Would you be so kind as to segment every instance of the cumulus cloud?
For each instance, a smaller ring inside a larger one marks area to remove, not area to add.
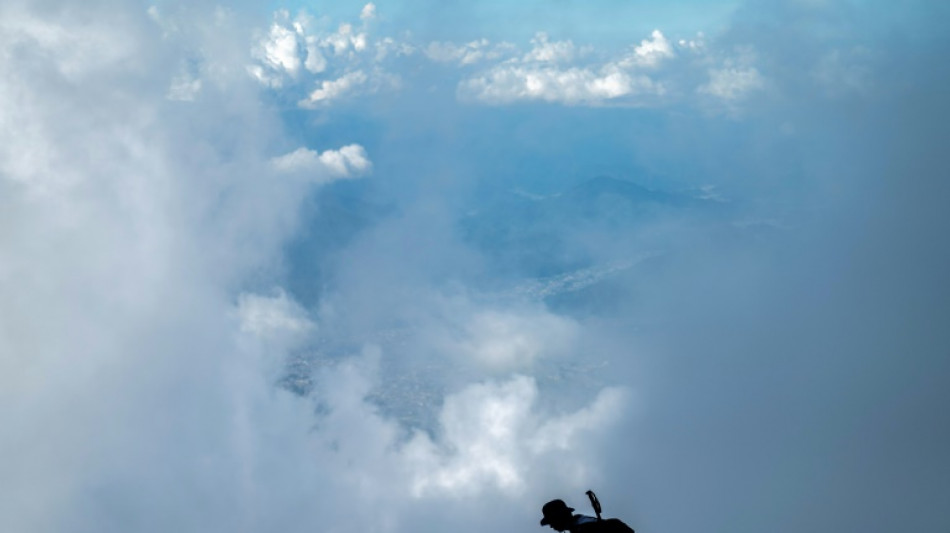
[[[331,49],[334,55],[340,56],[352,52],[361,52],[367,47],[367,37],[365,33],[359,32],[355,32],[352,25],[345,23],[340,25],[337,31],[325,36],[322,43],[324,47]]]
[[[265,86],[282,90],[289,84],[297,87],[316,85],[306,96],[297,100],[300,107],[316,109],[346,96],[366,95],[402,87],[399,76],[390,70],[395,60],[413,55],[419,49],[427,59],[436,63],[482,69],[460,79],[456,93],[464,101],[500,105],[535,100],[574,106],[588,105],[665,106],[682,104],[684,95],[693,94],[712,96],[734,109],[750,93],[761,87],[763,78],[746,54],[731,58],[716,47],[708,47],[704,33],[674,43],[659,29],[613,58],[598,58],[593,47],[576,45],[572,40],[551,40],[546,32],[535,33],[526,52],[508,41],[494,42],[484,38],[463,43],[432,41],[423,46],[390,37],[375,38],[364,23],[375,16],[375,5],[367,4],[361,14],[363,26],[342,22],[332,31],[319,29],[311,16],[304,12],[293,18],[285,11],[278,11],[268,34],[261,38],[254,53],[260,61],[247,67],[249,73]],[[705,105],[701,98],[695,98],[694,105]]]
[[[275,23],[271,27],[269,34],[261,42],[261,57],[270,66],[276,69],[282,69],[292,76],[297,74],[300,64],[297,34],[292,30]]]
[[[575,452],[600,440],[622,415],[627,399],[620,389],[605,389],[592,403],[575,411],[558,414],[546,413],[539,404],[539,391],[533,379],[523,376],[472,384],[446,396],[439,412],[439,431],[434,435],[418,430],[407,436],[391,421],[385,419],[367,399],[380,376],[380,360],[386,354],[372,345],[355,356],[318,372],[316,394],[320,404],[315,443],[328,484],[348,490],[362,502],[373,502],[379,512],[359,518],[368,525],[397,524],[402,518],[398,513],[401,505],[460,504],[492,493],[518,498],[526,492],[536,475],[549,475],[554,479],[589,479],[592,465]],[[431,521],[438,514],[428,511],[424,517]]]
[[[645,75],[632,75],[622,70],[609,67],[598,70],[576,67],[566,69],[513,65],[497,67],[488,72],[464,81],[459,85],[459,95],[463,98],[494,104],[504,104],[518,101],[539,100],[573,105],[603,103],[620,97],[663,94],[664,88]]]
[[[641,71],[657,67],[663,60],[674,57],[672,46],[660,31],[656,29],[649,40],[645,40],[630,53],[617,59],[598,64],[575,65],[580,57],[591,50],[575,46],[571,41],[550,41],[546,33],[538,33],[532,40],[532,49],[518,60],[507,60],[460,82],[457,94],[464,99],[496,105],[523,101],[538,100],[569,105],[599,105],[609,102],[630,105],[642,105],[667,92],[665,86]]]
[[[247,72],[264,86],[291,94],[296,94],[301,108],[320,106],[353,92],[356,88],[372,82],[371,93],[384,87],[395,87],[397,76],[386,71],[380,64],[386,59],[410,54],[415,50],[412,46],[389,37],[375,39],[370,35],[367,23],[376,16],[375,4],[365,4],[360,16],[363,24],[358,26],[348,22],[339,23],[333,31],[326,28],[326,19],[316,19],[303,9],[295,18],[284,10],[277,11],[269,31],[259,38],[251,53],[257,61],[247,66]],[[310,90],[304,99],[298,92],[314,85],[318,88]]]
[[[578,438],[590,439],[595,431],[602,431],[623,414],[624,395],[619,389],[605,389],[589,407],[577,412],[547,419],[539,418],[535,410],[539,392],[533,380],[524,376],[517,376],[506,382],[477,384],[446,398],[440,417],[440,424],[443,429],[441,442],[434,442],[424,434],[417,434],[405,449],[406,459],[414,466],[415,476],[411,483],[412,493],[419,496],[429,494],[471,497],[491,486],[515,495],[522,493],[537,468],[552,464],[568,476],[579,475],[587,465],[573,461],[562,453],[576,449]]]
[[[342,147],[338,150],[327,150],[322,153],[302,147],[292,152],[272,159],[273,166],[282,173],[297,173],[309,175],[313,181],[323,182],[338,178],[355,178],[368,171],[371,167],[371,163],[367,156],[365,149],[361,145],[353,144]]]
[[[551,63],[566,62],[572,61],[578,53],[574,44],[570,40],[550,42],[546,33],[540,32],[531,41],[533,48],[524,56],[523,61],[528,62],[547,62]]]
[[[274,21],[265,35],[260,38],[251,53],[260,62],[247,66],[248,72],[262,84],[278,89],[297,76],[303,64],[308,70],[320,72],[321,60],[317,46],[312,38],[308,40],[303,31],[306,26],[306,18],[291,21],[289,12],[282,10],[274,13]],[[306,53],[305,57],[301,57],[301,51]]]
[[[633,50],[632,54],[620,61],[622,65],[631,65],[651,67],[656,67],[664,60],[671,58],[675,56],[672,45],[660,30],[654,30],[651,34],[651,39],[645,39],[637,46]],[[688,46],[694,43],[687,43]]]
[[[313,107],[336,100],[357,89],[368,81],[368,76],[362,71],[359,70],[345,74],[338,79],[330,80],[325,80],[319,83],[319,87],[309,94],[307,98],[299,102],[300,107]]]

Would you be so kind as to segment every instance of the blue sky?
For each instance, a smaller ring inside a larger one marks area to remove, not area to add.
[[[386,13],[381,22],[401,31],[408,30],[431,39],[468,40],[482,38],[526,39],[543,30],[557,36],[607,44],[625,43],[631,36],[638,36],[660,27],[677,34],[692,34],[698,31],[718,31],[728,23],[729,16],[740,3],[732,1],[689,0],[675,3],[638,0],[617,0],[586,2],[566,0],[534,0],[519,2],[488,1],[474,3],[428,0],[380,3],[379,7]],[[296,2],[274,2],[272,7],[292,10],[305,9],[343,20],[360,10],[364,4],[357,2],[343,2],[325,6],[318,3]]]
[[[0,512],[11,530],[28,532],[271,531],[538,531],[541,504],[556,497],[589,514],[583,491],[597,490],[606,512],[642,531],[941,531],[950,524],[950,419],[948,415],[948,186],[944,140],[948,138],[946,6],[930,1],[893,4],[819,0],[727,2],[432,2],[321,4],[176,2],[13,2],[0,5],[0,456]]]

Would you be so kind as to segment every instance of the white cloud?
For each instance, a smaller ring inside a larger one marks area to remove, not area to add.
[[[660,30],[654,30],[651,34],[651,38],[642,40],[639,46],[634,47],[633,54],[625,58],[624,62],[634,65],[650,67],[656,67],[664,60],[675,57],[672,45]]]
[[[619,388],[604,389],[584,407],[566,412],[552,412],[543,406],[537,384],[530,377],[515,375],[502,380],[470,384],[446,396],[438,414],[438,426],[432,434],[415,430],[408,439],[367,400],[380,380],[380,364],[386,354],[377,347],[367,346],[359,356],[347,358],[317,371],[315,394],[321,408],[316,423],[314,450],[322,469],[321,479],[336,487],[349,487],[348,493],[362,503],[418,505],[420,500],[462,501],[473,496],[491,494],[520,497],[540,477],[571,486],[590,482],[596,463],[589,460],[591,450],[599,448],[612,425],[626,414],[627,394]],[[389,512],[371,513],[365,518],[374,523]],[[432,520],[434,515],[428,511],[425,519]],[[339,509],[343,517],[348,509]]]
[[[540,31],[531,41],[533,48],[524,56],[523,61],[528,62],[540,62],[553,63],[570,62],[576,57],[577,51],[575,46],[570,40],[550,42],[546,33]]]
[[[580,327],[575,321],[552,313],[542,308],[509,308],[479,307],[466,300],[455,300],[448,302],[440,300],[426,304],[437,310],[440,320],[434,319],[424,335],[430,345],[445,356],[453,358],[460,365],[471,366],[491,375],[516,371],[526,371],[545,360],[550,361],[565,357],[574,352]]]
[[[665,60],[676,58],[672,45],[659,30],[654,30],[650,39],[645,39],[629,53],[616,59],[600,63],[576,65],[590,50],[577,47],[571,40],[551,42],[545,33],[538,33],[532,40],[532,49],[520,58],[500,62],[487,70],[460,82],[458,92],[460,98],[492,104],[506,104],[521,101],[538,100],[569,105],[598,105],[610,102],[625,105],[638,105],[655,104],[657,98],[667,92],[665,84],[641,72],[645,68],[657,69]],[[471,43],[462,49],[443,44],[434,49],[430,46],[430,57],[438,57],[443,60],[458,59],[467,50],[476,53],[479,49]]]
[[[319,87],[309,94],[307,98],[299,102],[300,107],[313,107],[324,104],[342,97],[348,93],[352,92],[367,82],[368,78],[363,71],[358,70],[345,74],[336,80],[325,80],[320,83]]]
[[[366,21],[372,19],[376,17],[376,7],[374,3],[367,3],[362,9],[360,15],[360,19]]]
[[[19,182],[36,191],[52,192],[81,181],[80,173],[56,145],[57,130],[69,123],[56,124],[54,120],[38,120],[37,116],[46,117],[57,109],[42,98],[45,93],[34,90],[28,81],[33,80],[59,88],[64,94],[49,98],[59,106],[71,96],[70,84],[80,87],[94,87],[104,95],[120,80],[111,79],[116,69],[152,57],[151,52],[129,25],[113,28],[105,19],[94,19],[85,24],[67,25],[43,14],[34,13],[11,2],[0,13],[0,90],[0,98],[7,100],[0,113],[0,182],[7,179]],[[73,124],[76,129],[87,130],[89,125]],[[94,138],[97,132],[90,131],[86,138]],[[22,62],[20,73],[13,70]],[[95,146],[87,154],[95,153]],[[130,115],[130,123],[136,120]]]
[[[365,49],[367,45],[367,35],[361,32],[359,33],[354,32],[353,25],[346,23],[341,24],[336,32],[325,36],[322,41],[321,45],[332,50],[334,55],[341,56],[349,52],[359,52]]]
[[[24,13],[17,13],[15,4],[5,11],[6,16],[0,23],[3,33],[0,41],[6,46],[12,46],[18,43],[27,51],[34,53],[41,51],[52,54],[43,65],[47,68],[51,67],[64,76],[75,81],[81,81],[85,76],[94,75],[132,57],[135,52],[136,36],[132,34],[133,28],[126,27],[108,31],[103,21],[93,21],[88,24],[68,27],[57,23],[55,18]]]
[[[311,106],[319,102],[323,104],[338,97],[351,88],[368,80],[367,70],[372,70],[374,79],[383,80],[395,78],[377,66],[370,69],[364,68],[384,60],[391,50],[403,55],[412,47],[402,43],[397,43],[391,38],[373,41],[364,26],[358,30],[353,24],[345,22],[339,24],[333,32],[322,29],[326,19],[317,20],[303,10],[293,19],[286,10],[278,10],[274,15],[274,21],[266,35],[259,39],[251,53],[257,62],[246,67],[247,72],[262,84],[271,88],[297,91],[302,85],[317,82],[321,87],[312,92],[305,105]],[[360,13],[364,22],[375,16],[375,5],[367,4]],[[314,74],[324,78],[336,76],[336,79],[314,80]]]
[[[285,173],[299,173],[309,175],[314,181],[323,182],[336,178],[354,178],[366,173],[372,166],[363,147],[353,143],[336,150],[327,150],[321,153],[302,147],[285,155],[274,158],[271,163],[279,171]]]
[[[296,32],[275,23],[271,27],[269,34],[260,43],[262,59],[270,66],[275,69],[282,69],[292,76],[297,74],[300,67],[299,49]]]
[[[294,301],[282,290],[278,290],[276,294],[272,296],[245,293],[240,295],[236,311],[239,317],[241,330],[262,337],[287,334],[295,335],[305,333],[314,328],[314,323],[310,320],[306,311],[298,303]]]
[[[534,100],[569,105],[663,106],[682,102],[685,95],[709,95],[735,109],[745,97],[764,86],[764,79],[754,64],[754,54],[742,48],[724,59],[722,51],[708,45],[701,31],[692,39],[670,40],[660,29],[654,29],[649,36],[619,55],[599,61],[588,59],[595,56],[591,47],[576,46],[572,40],[552,41],[546,33],[538,32],[530,42],[530,50],[523,52],[508,42],[494,43],[484,38],[462,43],[434,41],[418,49],[431,61],[468,67],[482,65],[483,70],[457,82],[457,96],[463,100],[498,105]],[[279,90],[290,84],[290,90],[297,91],[311,83],[317,84],[305,98],[295,95],[301,108],[321,108],[349,95],[365,95],[402,86],[401,79],[384,68],[384,62],[416,53],[417,47],[408,41],[398,41],[390,37],[373,39],[368,32],[369,25],[339,24],[334,31],[321,31],[310,16],[303,12],[292,20],[286,11],[278,11],[269,32],[254,52],[260,63],[248,67],[247,71],[262,84]],[[815,81],[831,80],[832,73],[843,71],[832,67],[831,58],[813,73]],[[375,16],[375,6],[367,3],[360,14],[364,22]],[[187,85],[181,85],[173,94],[188,97]],[[704,105],[703,98],[696,98],[692,105]],[[840,79],[856,80],[857,75],[851,75]]]
[[[616,442],[609,459],[630,451],[630,442],[607,434],[629,404],[622,391],[590,384],[570,367],[611,342],[595,335],[612,327],[595,318],[572,320],[547,309],[504,302],[433,305],[426,291],[462,283],[465,268],[483,273],[476,253],[457,239],[454,217],[404,211],[445,210],[445,183],[457,180],[454,173],[392,184],[414,204],[354,238],[318,305],[352,315],[337,322],[311,312],[285,291],[252,292],[284,278],[286,246],[302,223],[297,214],[317,183],[362,175],[373,167],[362,145],[352,144],[321,152],[304,147],[274,158],[271,146],[297,146],[299,131],[282,132],[283,109],[246,77],[249,29],[201,10],[156,29],[142,8],[90,1],[80,11],[11,0],[0,6],[0,329],[0,442],[8,443],[0,457],[0,513],[13,531],[159,531],[368,530],[388,533],[450,527],[466,532],[527,522],[545,495],[591,484],[601,467],[600,444]],[[664,52],[656,35],[633,50],[636,61],[585,62],[578,47],[535,45],[527,64],[522,53],[495,56],[519,61],[492,65],[463,84],[466,98],[492,103],[546,101],[574,105],[639,102],[640,97],[659,96],[687,66]],[[300,18],[267,27],[252,73],[265,84],[311,88],[312,74],[324,74],[309,105],[372,89],[381,75],[366,64],[387,45],[347,38],[342,52],[309,22]],[[383,362],[418,369],[435,359],[456,373],[421,384],[438,393],[405,399],[437,412],[437,420],[423,431],[395,419],[373,395],[394,375],[377,375]],[[667,460],[683,451],[704,456],[702,446],[663,452],[663,445],[712,430],[736,413],[702,409],[668,391],[667,417],[652,450]],[[753,63],[707,62],[695,60],[707,95],[735,102],[766,82]],[[320,381],[311,396],[294,395],[276,386],[285,356],[318,353],[311,368]],[[849,79],[851,58],[828,56],[821,68],[809,82],[840,84]],[[483,61],[496,47],[480,44],[446,51],[453,61]],[[715,353],[704,346],[647,370],[662,373]],[[572,279],[551,280],[540,292],[582,285],[604,272],[587,272]],[[723,263],[694,280],[704,291],[723,283]],[[203,76],[210,64],[236,73],[230,86]],[[667,423],[678,415],[709,420],[685,433]],[[373,336],[391,338],[395,354],[360,345]],[[498,517],[483,510],[505,506],[533,509]],[[644,315],[645,330],[677,323]],[[349,130],[306,132],[308,138],[333,138]],[[610,368],[612,381],[630,380],[627,370]],[[669,287],[643,287],[645,301]],[[178,67],[197,58],[201,65],[183,75]],[[608,473],[620,485],[628,464]],[[681,92],[696,96],[696,85],[684,82]],[[664,145],[662,136],[640,152]],[[708,375],[693,380],[709,390]],[[194,99],[187,107],[167,99]],[[719,406],[736,407],[736,395]],[[663,268],[671,284],[680,278]]]
[[[209,61],[241,73],[247,61],[247,28],[217,27],[192,43],[166,42],[141,7],[87,1],[80,10],[5,1],[0,9],[0,131],[0,277],[0,406],[0,423],[1,459],[0,513],[9,531],[91,531],[105,527],[120,530],[200,530],[210,523],[228,530],[259,530],[291,513],[293,505],[279,503],[288,479],[303,487],[313,471],[299,460],[291,470],[281,466],[281,457],[303,459],[311,406],[274,388],[257,348],[241,342],[241,324],[233,315],[233,301],[253,275],[270,271],[294,228],[301,199],[313,185],[301,181],[274,179],[264,147],[286,141],[267,107],[249,95],[251,84],[242,74],[229,89],[226,106],[207,98],[185,107],[165,99],[178,66],[201,53]],[[293,326],[293,307],[257,301],[243,300],[256,328]],[[214,14],[196,7],[191,25],[215,20]]]
[[[354,144],[345,146],[338,150],[329,150],[320,154],[320,162],[333,171],[336,175],[343,176],[353,176],[367,171],[371,165],[362,146]]]
[[[433,61],[443,63],[457,63],[461,65],[470,65],[481,62],[499,60],[530,63],[569,63],[578,57],[582,52],[570,41],[562,41],[550,42],[546,33],[538,32],[531,41],[532,49],[518,58],[518,47],[508,42],[502,42],[494,44],[489,40],[484,38],[461,44],[457,44],[450,42],[430,42],[424,49],[425,56]]]
[[[299,31],[303,29],[306,20],[291,20],[288,12],[284,10],[278,10],[274,15],[274,20],[265,36],[260,37],[252,49],[250,54],[260,63],[247,66],[247,71],[256,79],[263,84],[275,88],[280,88],[285,84],[288,77],[292,79],[297,76],[303,63],[301,56],[301,47]]]
[[[745,96],[762,87],[763,79],[746,52],[741,51],[737,57],[717,61],[718,52],[708,47],[701,32],[692,40],[681,39],[675,44],[656,28],[648,37],[618,56],[601,61],[587,61],[593,55],[590,47],[576,46],[572,40],[551,41],[545,32],[535,34],[528,52],[520,52],[517,46],[507,42],[493,43],[486,38],[460,43],[433,41],[419,49],[431,61],[469,67],[488,64],[483,69],[458,82],[456,95],[463,100],[498,105],[534,100],[570,105],[660,106],[682,101],[683,95],[711,95],[735,108]],[[292,21],[286,11],[278,11],[269,33],[254,52],[261,62],[247,68],[248,73],[266,86],[281,90],[291,81],[294,92],[311,82],[317,86],[297,102],[303,108],[320,108],[351,95],[365,95],[402,86],[401,79],[384,68],[384,62],[413,54],[417,49],[413,44],[388,37],[373,40],[368,32],[368,25],[339,24],[334,32],[319,31],[310,16],[303,12]],[[375,5],[367,4],[361,13],[364,22],[375,16]],[[187,96],[186,85],[173,94]],[[826,75],[818,73],[815,79],[825,79]]]
[[[404,453],[412,468],[411,490],[416,497],[437,494],[453,497],[468,497],[492,488],[515,496],[524,491],[531,475],[536,475],[548,463],[546,455],[559,452],[575,451],[580,438],[590,439],[597,430],[602,430],[622,414],[624,394],[619,389],[604,389],[590,407],[579,412],[545,419],[536,412],[538,393],[537,386],[531,378],[518,376],[504,382],[473,385],[446,399],[440,417],[441,439],[435,442],[421,432],[407,445]],[[552,461],[561,472],[572,474],[583,472],[583,465],[578,463],[576,455],[561,455]]]
[[[414,46],[405,42],[399,42],[390,37],[386,37],[377,41],[375,45],[377,52],[375,58],[377,63],[384,61],[391,55],[399,57],[412,55],[416,50]]]
[[[664,88],[646,76],[630,74],[626,71],[608,66],[599,71],[576,67],[564,69],[549,67],[529,67],[514,65],[504,65],[462,82],[459,88],[460,96],[492,104],[504,104],[518,101],[537,100],[573,105],[602,103],[623,97],[663,94]]]

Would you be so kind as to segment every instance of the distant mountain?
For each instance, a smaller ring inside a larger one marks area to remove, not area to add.
[[[571,219],[575,222],[582,221],[599,221],[610,224],[624,224],[642,222],[642,218],[663,209],[677,208],[700,207],[704,202],[684,195],[648,189],[635,183],[604,176],[599,176],[585,181],[561,194],[548,199],[546,208],[561,217]]]
[[[501,268],[533,277],[547,277],[593,266],[589,259],[573,242],[581,232],[595,235],[616,235],[638,228],[656,216],[680,210],[697,212],[713,208],[713,202],[682,194],[652,190],[635,183],[606,176],[597,176],[560,193],[548,196],[534,196],[519,192],[511,192],[473,210],[460,221],[460,231],[466,240],[497,261]]]
[[[601,175],[587,180],[570,189],[562,196],[575,199],[580,201],[584,199],[595,201],[599,198],[607,196],[619,197],[631,202],[648,203],[674,203],[683,199],[680,195],[648,189],[636,183]]]

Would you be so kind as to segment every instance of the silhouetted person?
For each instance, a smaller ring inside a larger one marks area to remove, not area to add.
[[[566,505],[564,501],[557,499],[545,504],[542,508],[543,517],[540,522],[542,526],[546,525],[559,532],[568,531],[572,533],[634,533],[634,530],[618,519],[602,519],[573,513],[574,509]]]

